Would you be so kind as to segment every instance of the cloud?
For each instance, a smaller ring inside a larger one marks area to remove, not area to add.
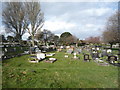
[[[98,36],[102,34],[102,29],[103,31],[106,22],[109,16],[111,16],[117,9],[117,3],[107,2],[99,3],[101,2],[84,2],[72,3],[68,2],[70,3],[43,3],[41,4],[44,12],[45,14],[45,23],[43,28],[48,28],[46,29],[50,30],[56,34],[60,34],[66,31],[68,31],[73,34],[77,36],[79,38],[85,38],[91,36]]]
[[[25,33],[22,37],[23,40],[27,40],[30,35],[29,33]]]
[[[5,35],[6,32],[5,31],[4,26],[0,26],[0,33],[1,35]]]
[[[90,16],[101,16],[106,14],[107,13],[112,11],[112,9],[110,8],[90,8],[92,9],[87,9],[82,11],[81,13],[86,14]]]
[[[57,20],[53,21],[52,20],[50,21],[46,21],[44,25],[45,25],[44,28],[49,30],[54,31],[61,30],[70,29],[76,26],[74,23],[70,23],[63,21],[55,21]]]

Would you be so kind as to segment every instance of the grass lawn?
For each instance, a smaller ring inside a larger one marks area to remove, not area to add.
[[[43,61],[42,61],[38,63],[29,63],[28,60],[29,55],[25,55],[20,57],[11,58],[13,59],[4,60],[2,66],[2,82],[3,88],[118,88],[118,67],[112,66],[100,66],[92,60],[89,62],[84,62],[83,59],[83,55],[81,54],[79,55],[80,59],[81,60],[75,60],[71,58],[74,56],[70,55],[69,54],[69,58],[65,58],[64,55],[65,52],[54,52],[57,54],[53,57],[57,58],[57,61],[53,63],[47,63]]]

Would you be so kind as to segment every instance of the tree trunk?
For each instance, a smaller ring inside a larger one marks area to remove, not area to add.
[[[35,45],[34,40],[34,36],[32,36],[32,47],[36,46]]]

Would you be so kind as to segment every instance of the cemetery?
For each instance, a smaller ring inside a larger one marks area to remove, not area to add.
[[[115,48],[108,48],[108,44],[107,46],[98,44],[86,44],[81,46],[73,45],[44,45],[44,44],[40,46],[36,44],[35,46],[16,44],[15,43],[11,44],[2,43],[0,46],[1,46],[2,50],[1,55],[2,69],[2,73],[3,77],[2,78],[3,88],[32,88],[36,88],[34,87],[41,88],[65,88],[69,87],[70,88],[74,87],[87,88],[107,88],[109,87],[114,88],[118,87],[119,84],[118,79],[118,68],[120,67],[119,56],[119,49],[114,47]],[[48,43],[50,42],[45,42]]]
[[[118,72],[117,69],[120,65],[118,61],[118,56],[114,54],[117,54],[111,51],[114,51],[109,49],[105,50],[104,48],[100,47],[99,49],[97,48],[93,48],[93,46],[89,46],[89,50],[87,49],[85,45],[84,47],[78,46],[80,47],[71,46],[64,48],[62,47],[64,46],[58,46],[56,51],[54,50],[50,51],[46,49],[46,51],[42,52],[41,48],[36,47],[34,48],[32,47],[22,48],[23,51],[19,52],[20,56],[15,53],[11,54],[15,56],[13,57],[5,58],[2,60],[3,64],[2,63],[3,73],[3,87],[11,87],[36,88],[34,87],[41,88],[45,87],[48,88],[58,87],[56,88],[65,87],[63,88],[70,87],[82,87],[80,88],[88,87],[88,88],[92,87],[99,88],[104,87],[109,88],[107,87],[112,87],[116,88],[118,84],[117,79]],[[4,52],[8,53],[8,47],[6,51],[6,47],[3,48]],[[106,51],[106,53],[102,53],[102,51]],[[102,54],[103,55],[99,55],[98,52]],[[110,56],[109,53],[113,53]],[[13,47],[9,46],[11,47],[9,48],[15,48]],[[57,50],[61,49],[59,52]],[[92,76],[93,77],[95,78],[93,80]],[[21,46],[19,49],[21,50]],[[16,47],[15,51],[16,49],[19,50]],[[14,50],[14,49],[10,50],[10,51]],[[89,81],[90,83],[87,82]],[[75,83],[70,83],[73,82]]]
[[[120,88],[120,69],[119,71],[120,65],[120,31],[118,27],[118,18],[116,19],[120,14],[116,11],[116,13],[112,12],[118,9],[109,7],[104,7],[103,9],[104,4],[95,3],[94,4],[88,3],[85,5],[81,5],[81,2],[66,4],[59,3],[55,3],[45,4],[48,2],[40,3],[36,0],[36,2],[31,1],[31,2],[24,1],[26,2],[9,2],[3,3],[1,12],[2,24],[0,34],[0,63],[1,61],[0,75],[2,79],[0,83],[0,88],[2,87],[3,89],[12,88],[46,88],[114,88]],[[109,12],[107,12],[111,10],[113,15],[112,16]],[[113,4],[105,4],[109,6]],[[106,22],[106,24],[103,25],[103,22]],[[82,7],[88,5],[88,7]],[[86,18],[86,13],[88,15]],[[100,12],[102,9],[102,13]],[[68,10],[68,12],[65,11]]]

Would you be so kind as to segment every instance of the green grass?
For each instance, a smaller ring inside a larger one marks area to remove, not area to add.
[[[84,62],[83,59],[83,55],[81,54],[79,55],[80,59],[81,60],[75,60],[73,59],[73,55],[68,54],[69,56],[69,58],[65,58],[64,55],[65,52],[54,52],[57,54],[53,57],[57,58],[57,61],[53,63],[46,63],[43,61],[42,61],[39,63],[29,63],[28,60],[29,55],[25,55],[20,57],[16,57],[11,59],[5,60],[2,65],[2,82],[3,88],[117,88],[118,86],[118,67],[112,66],[100,66],[96,63],[91,60],[91,62]]]

